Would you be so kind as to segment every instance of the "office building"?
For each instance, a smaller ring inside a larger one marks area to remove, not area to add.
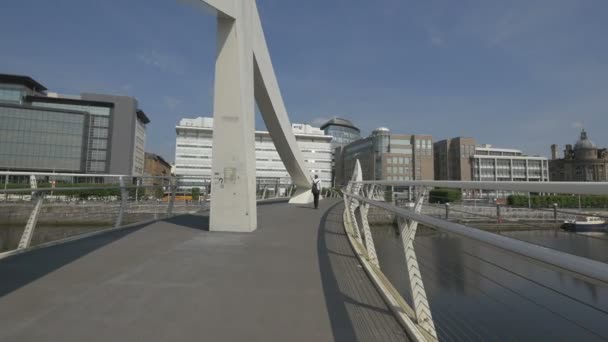
[[[0,169],[15,171],[46,171],[103,174],[143,175],[144,167],[145,125],[150,122],[144,112],[138,109],[137,100],[131,97],[83,93],[78,96],[70,96],[49,92],[41,84],[27,76],[8,75],[0,74]]]
[[[332,136],[331,147],[333,151],[335,148],[345,146],[357,140],[361,139],[360,129],[355,126],[351,121],[345,119],[339,118],[333,118],[321,126],[320,129],[324,131],[325,135]]]
[[[548,158],[537,156],[530,156],[526,155],[520,150],[514,149],[496,148],[486,144],[475,147],[475,154],[471,157],[473,181],[515,181],[538,182],[545,182],[549,181],[548,163]]]
[[[207,191],[211,176],[211,172],[213,137],[213,118],[207,117],[200,117],[193,119],[182,119],[176,127],[176,134],[175,175],[183,178],[179,183],[180,190],[187,191],[194,187],[199,187],[203,192]],[[293,124],[292,129],[311,175],[318,175],[324,187],[331,184],[331,143],[332,137],[324,134],[320,129],[303,124]],[[255,131],[256,175],[258,183],[275,184],[290,184],[291,180],[268,132],[264,131]]]
[[[475,153],[475,147],[476,143],[474,138],[466,137],[455,137],[457,138],[447,139],[433,143],[434,151],[434,174],[436,180],[472,180],[471,158]]]
[[[332,136],[331,148],[332,154],[332,182],[337,178],[343,178],[343,174],[337,175],[343,169],[341,164],[340,163],[340,155],[342,152],[343,147],[357,140],[361,139],[360,129],[355,126],[351,121],[340,118],[334,118],[323,124],[320,128],[324,131],[325,135]],[[338,162],[340,165],[336,166]]]
[[[488,145],[478,145],[473,137],[458,137],[439,141],[434,143],[435,180],[476,181],[549,181],[548,161],[545,157],[525,155],[521,150],[514,149],[498,148]]]
[[[336,185],[345,185],[350,180],[357,158],[360,162],[364,180],[393,180],[397,181],[416,180],[433,180],[432,136],[428,135],[392,134],[388,128],[378,128],[368,137],[351,143],[343,147],[339,158],[336,162]]]
[[[551,159],[548,163],[552,181],[570,181],[593,182],[601,182],[608,181],[608,149],[604,148],[599,148],[590,140],[586,131],[582,129],[579,140],[574,145],[566,144],[563,158],[559,158],[557,150],[557,145],[553,144],[551,147]]]
[[[145,152],[144,163],[144,176],[153,177],[167,177],[171,176],[171,166],[165,159],[158,155],[153,153]],[[169,183],[160,178],[144,178],[141,184],[147,186],[165,186]],[[150,195],[158,193],[157,188],[149,188],[145,190],[147,194]]]

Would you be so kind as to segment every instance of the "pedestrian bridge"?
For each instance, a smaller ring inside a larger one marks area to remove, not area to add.
[[[208,212],[182,215],[156,222],[113,231],[16,255],[0,261],[0,341],[195,341],[404,341],[408,337],[364,271],[349,244],[342,223],[343,205],[341,201],[327,199],[321,202],[319,210],[282,203],[265,204],[258,207],[259,229],[253,233],[209,233],[208,228]]]
[[[363,182],[357,168],[351,182],[340,193],[327,191],[318,211],[310,205],[289,205],[277,189],[261,188],[258,206],[258,230],[250,233],[209,232],[209,205],[205,202],[186,203],[175,201],[175,179],[148,186],[131,186],[123,179],[115,185],[111,174],[105,185],[49,188],[35,181],[50,175],[32,175],[30,186],[0,191],[0,224],[21,225],[10,251],[0,253],[0,341],[105,341],[109,340],[182,341],[286,340],[291,341],[373,341],[608,340],[608,235],[576,235],[558,230],[559,221],[582,213],[568,208],[518,208],[464,201],[443,205],[429,203],[427,190],[434,187],[451,187],[474,193],[478,190],[599,195],[608,193],[608,184],[485,182]],[[141,195],[147,188],[167,190],[167,201],[144,201]],[[73,225],[85,225],[92,220],[105,227],[85,234],[71,233]],[[58,220],[70,223],[66,239],[47,226]],[[399,197],[394,194],[398,187],[408,190],[408,205],[398,205]],[[539,238],[528,240],[517,234],[529,230]],[[594,216],[608,217],[607,208],[595,208]],[[87,203],[71,203],[73,198],[97,198]],[[0,246],[7,243],[0,234]]]

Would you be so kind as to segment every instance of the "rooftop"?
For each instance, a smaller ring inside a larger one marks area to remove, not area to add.
[[[340,126],[354,129],[358,132],[360,132],[360,129],[355,126],[351,121],[344,119],[335,117],[330,120],[322,125],[321,125],[320,129],[324,130],[326,128],[329,126]]]
[[[580,138],[576,143],[574,147],[575,151],[577,149],[596,149],[597,147],[588,137],[587,133],[583,128],[580,134]]]
[[[113,108],[114,104],[110,102],[96,101],[79,99],[71,98],[55,97],[39,96],[26,96],[26,102],[33,102],[35,101],[53,103],[60,103],[76,105],[87,105],[92,106]]]
[[[48,89],[35,80],[28,76],[18,75],[4,74],[0,74],[0,83],[19,84],[27,87],[33,90],[38,92],[42,92]]]

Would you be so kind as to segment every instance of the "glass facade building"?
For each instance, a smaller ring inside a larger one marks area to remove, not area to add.
[[[361,139],[360,129],[354,126],[353,123],[347,120],[339,118],[335,118],[330,120],[321,126],[320,129],[324,131],[326,135],[333,137],[331,144],[332,150],[338,147],[345,146],[357,140]]]
[[[97,174],[143,175],[146,132],[146,124],[150,122],[145,113],[138,108],[136,99],[131,97],[84,93],[78,96],[70,96],[47,92],[45,87],[27,76],[0,74],[0,170],[21,171],[58,171]]]
[[[30,170],[63,171],[81,172],[83,168],[82,162],[86,138],[87,114],[83,112],[75,112],[53,111],[0,104],[0,165],[9,165],[14,169]]]
[[[87,135],[88,137],[86,153],[85,169],[85,173],[109,173],[109,160],[110,154],[108,149],[110,145],[111,117],[113,104],[101,102],[95,103],[89,102],[85,103],[79,100],[50,98],[44,97],[26,97],[32,106],[85,112],[89,114],[89,122]]]
[[[337,174],[341,171],[341,165],[339,165],[338,161],[341,157],[340,156],[344,147],[356,141],[361,139],[360,129],[355,126],[351,121],[339,118],[333,118],[321,126],[320,129],[324,131],[325,135],[332,136],[331,146],[332,156],[331,166],[332,170],[331,180],[332,178],[332,185],[335,185],[336,178],[342,178],[342,175]]]

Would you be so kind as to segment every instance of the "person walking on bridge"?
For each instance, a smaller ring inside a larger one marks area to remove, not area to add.
[[[321,182],[317,175],[315,175],[312,184],[312,193],[314,197],[314,205],[315,209],[318,209],[319,196],[321,188]]]

